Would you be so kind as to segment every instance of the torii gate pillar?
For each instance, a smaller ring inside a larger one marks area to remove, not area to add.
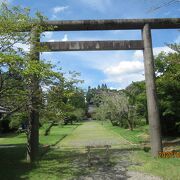
[[[142,31],[142,35],[144,43],[144,60],[146,87],[147,100],[148,116],[150,127],[150,135],[151,141],[150,139],[151,145],[151,152],[154,157],[156,157],[158,156],[158,152],[161,152],[162,150],[161,128],[160,123],[159,112],[157,99],[156,90],[155,80],[154,63],[153,53],[152,46],[151,30],[149,24],[145,24]]]

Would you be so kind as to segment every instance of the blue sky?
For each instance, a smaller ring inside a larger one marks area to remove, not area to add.
[[[13,5],[20,5],[23,7],[29,7],[33,13],[37,11],[41,12],[51,20],[69,20],[92,19],[109,19],[146,18],[157,18],[180,17],[180,1],[167,7],[162,8],[157,11],[150,11],[151,8],[160,4],[163,0],[84,0],[13,0],[9,0],[9,3]],[[99,85],[97,84],[106,83],[111,88],[115,88],[119,89],[124,88],[133,81],[139,81],[144,79],[143,55],[141,51],[98,51],[94,52],[69,52],[43,53],[41,56],[42,59],[50,60],[52,63],[62,67],[63,71],[67,72],[70,70],[74,70],[81,73],[81,79],[85,80],[84,84],[80,86],[86,89],[89,85],[93,87]],[[65,32],[46,32],[44,37],[41,38],[42,41],[46,41],[89,40],[132,40],[141,39],[140,31],[131,31],[97,31]],[[176,30],[154,30],[152,31],[154,54],[156,55],[163,50],[169,53],[170,49],[165,46],[165,43],[180,42],[180,31]]]

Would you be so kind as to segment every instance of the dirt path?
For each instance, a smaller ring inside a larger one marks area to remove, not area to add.
[[[65,154],[72,153],[71,160],[68,156],[68,161],[72,161],[70,162],[71,166],[70,169],[73,175],[74,174],[74,178],[69,178],[75,180],[117,180],[121,179],[140,180],[160,180],[160,178],[142,173],[138,172],[127,171],[129,166],[137,165],[136,162],[131,162],[130,157],[132,153],[134,147],[127,141],[122,137],[120,135],[108,130],[97,122],[93,121],[89,122],[86,122],[78,127],[68,136],[61,141],[57,146],[57,152],[59,150]],[[104,149],[95,149],[91,150],[91,166],[88,166],[88,162],[87,153],[84,148],[85,146],[90,145],[96,146],[101,145],[107,145],[107,144],[112,146],[109,152],[109,156],[107,157]],[[77,154],[73,156],[73,148]]]

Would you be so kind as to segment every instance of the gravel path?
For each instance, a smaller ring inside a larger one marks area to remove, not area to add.
[[[111,150],[109,160],[106,159],[99,155],[100,156],[95,156],[92,161],[92,166],[89,168],[94,168],[95,170],[93,173],[75,178],[72,180],[127,180],[125,179],[132,180],[161,180],[161,178],[157,177],[147,174],[139,172],[133,171],[128,171],[127,169],[128,167],[133,165],[137,165],[138,164],[131,162],[129,159],[130,154],[131,156],[131,152],[130,151],[122,150],[124,151],[115,150]],[[73,163],[79,166],[81,164],[83,170],[84,165],[85,166],[87,166],[87,164],[83,164],[83,163],[77,160],[76,159]]]

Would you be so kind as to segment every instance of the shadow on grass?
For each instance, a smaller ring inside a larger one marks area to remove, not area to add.
[[[32,166],[25,161],[26,149],[26,145],[24,144],[9,144],[5,145],[0,145],[0,179],[5,180],[21,179],[21,176],[32,169]]]
[[[20,135],[17,133],[6,133],[4,134],[0,134],[0,138],[12,138]]]
[[[124,149],[111,149],[109,152],[110,158],[109,156],[108,162],[106,157],[105,150],[103,149],[95,149],[91,152],[92,158],[92,166],[89,167],[88,162],[87,153],[81,149],[82,150],[74,149],[67,149],[69,150],[64,149],[60,150],[61,149],[55,149],[51,151],[48,152],[41,160],[37,169],[35,170],[38,177],[43,177],[49,179],[75,179],[80,177],[89,176],[93,176],[99,169],[103,169],[104,173],[113,172],[113,167],[117,165],[118,162],[122,167],[126,169],[128,166],[132,165],[132,163],[128,161],[128,156],[130,155],[131,151],[137,151],[141,149],[137,148],[133,149],[131,148],[128,148]],[[125,176],[125,172],[120,173],[124,173],[124,177]]]
[[[64,149],[58,149],[54,148],[49,150],[39,161],[38,163],[32,165],[26,162],[25,158],[26,156],[26,144],[9,144],[7,145],[0,145],[0,179],[4,180],[33,179],[40,179],[38,178],[47,179],[71,179],[76,178],[81,176],[92,175],[96,172],[98,168],[106,168],[105,172],[106,171],[116,165],[116,160],[120,161],[127,156],[130,151],[136,151],[140,150],[139,148],[113,149],[110,150],[110,159],[107,163],[105,156],[105,150],[92,150],[92,157],[95,157],[93,161],[93,165],[90,167],[88,167],[88,163],[87,154],[84,150],[72,149],[68,150]],[[131,163],[125,163],[123,162],[122,167],[123,165],[125,169]],[[41,147],[41,153],[45,149]]]
[[[32,172],[32,177],[34,177],[33,172],[39,169],[40,169],[41,165],[44,162],[41,160],[35,164],[29,164],[26,160],[26,144],[24,143],[12,144],[8,143],[10,144],[4,144],[0,145],[0,180],[11,180],[28,179],[30,178]],[[40,159],[44,153],[49,152],[50,147],[48,146],[50,145],[40,145]],[[2,138],[12,138],[20,135],[16,134],[12,133],[13,134],[9,134],[1,135]],[[52,142],[51,146],[54,146],[62,140],[68,134],[62,134],[60,138],[56,139],[58,140],[54,142],[54,145]],[[53,166],[53,165],[49,167],[50,168],[54,167]],[[46,163],[48,164],[52,163],[50,162]]]
[[[26,161],[26,144],[7,144],[3,145],[0,145],[0,180],[12,180],[27,179],[26,173],[27,174],[28,174],[32,171],[38,167],[38,163],[31,164]],[[45,152],[47,147],[41,146],[40,144],[40,154],[43,152]]]

